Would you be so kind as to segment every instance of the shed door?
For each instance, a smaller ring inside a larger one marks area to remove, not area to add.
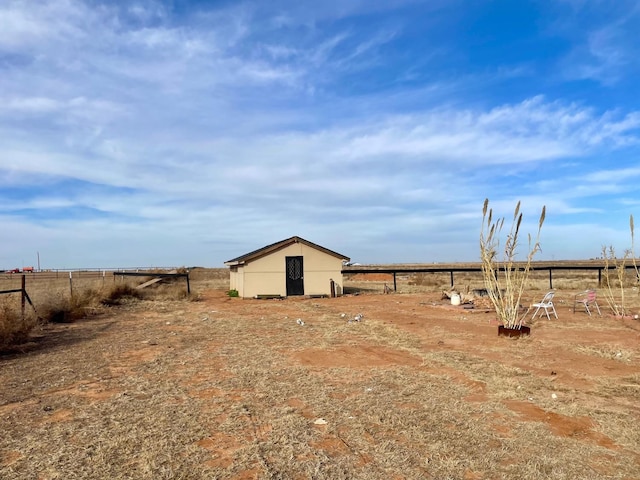
[[[300,295],[304,295],[303,266],[303,256],[294,256],[292,257],[286,256],[286,292],[287,296]]]

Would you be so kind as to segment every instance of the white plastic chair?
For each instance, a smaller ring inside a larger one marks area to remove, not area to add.
[[[549,320],[551,320],[549,313],[550,310],[557,320],[558,316],[553,303],[554,291],[549,291],[551,292],[546,293],[541,302],[531,304],[531,308],[536,308],[531,318],[533,320],[536,316],[540,310],[543,310]]]
[[[576,294],[574,299],[574,303],[573,312],[576,313],[576,306],[580,304],[584,307],[589,316],[591,316],[591,308],[594,307],[600,316],[602,315],[597,302],[596,297],[596,290],[586,290],[586,291]]]

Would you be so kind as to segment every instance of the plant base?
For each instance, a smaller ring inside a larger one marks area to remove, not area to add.
[[[498,330],[498,336],[514,337],[518,338],[516,337],[526,336],[530,335],[530,327],[524,326],[519,327],[521,328],[510,328],[503,325],[499,325]]]

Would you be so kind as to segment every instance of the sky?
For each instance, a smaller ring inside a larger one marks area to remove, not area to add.
[[[347,256],[357,263],[419,263],[478,261],[483,201],[488,197],[495,216],[510,220],[518,200],[524,217],[522,252],[527,250],[526,233],[535,235],[541,208],[547,206],[537,260],[594,259],[610,244],[620,253],[631,246],[629,215],[640,217],[640,8],[638,0],[455,0],[195,1],[1,0],[0,17],[0,269],[40,264],[42,269],[186,266],[222,267],[226,260],[296,235]]]

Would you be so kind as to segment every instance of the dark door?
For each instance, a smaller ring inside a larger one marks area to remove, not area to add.
[[[304,295],[303,266],[303,256],[296,256],[292,257],[286,256],[286,288],[287,296],[300,295]]]

